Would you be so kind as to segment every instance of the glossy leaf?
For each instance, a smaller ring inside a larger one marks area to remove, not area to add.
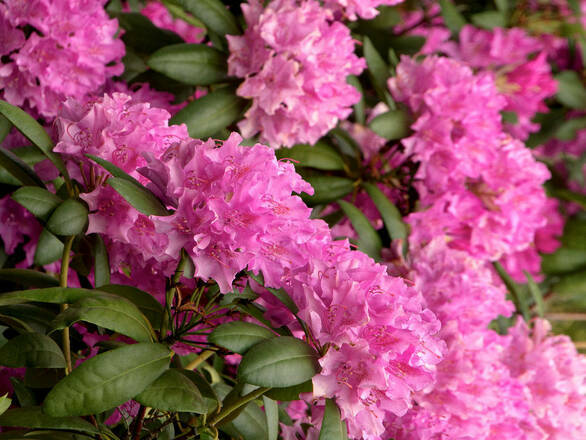
[[[188,12],[200,20],[210,29],[214,32],[220,35],[230,34],[236,35],[241,33],[235,18],[220,0],[199,0],[195,1],[189,0],[174,0],[179,4]]]
[[[220,400],[219,397],[214,389],[208,382],[203,375],[203,374],[196,370],[194,371],[183,369],[178,371],[189,379],[196,387],[202,396],[206,407],[206,414],[217,408],[218,404]]]
[[[148,60],[147,64],[153,69],[171,78],[186,84],[200,86],[205,86],[222,82],[227,78],[227,62],[226,55],[216,49],[203,44],[179,44],[177,45],[167,46],[155,52]]]
[[[359,92],[361,97],[359,101],[353,106],[354,110],[354,114],[357,123],[364,125],[366,117],[365,116],[365,105],[364,94],[362,86],[358,78],[353,75],[347,77],[347,82],[355,88]]]
[[[404,222],[398,209],[378,187],[374,184],[365,182],[362,185],[375,205],[382,218],[387,231],[391,239],[406,239],[408,232],[407,226]]]
[[[5,305],[20,304],[28,302],[41,302],[59,304],[68,303],[72,303],[84,297],[96,295],[97,291],[79,288],[74,288],[52,287],[54,288],[35,289],[23,290],[4,293],[0,293],[0,306]]]
[[[558,83],[558,87],[556,96],[558,101],[568,107],[575,109],[582,110],[586,109],[586,87],[577,72],[568,70],[561,72],[554,77]]]
[[[466,23],[465,19],[451,0],[438,0],[441,8],[441,14],[447,27],[454,33],[458,33]]]
[[[131,205],[140,212],[146,215],[165,216],[171,215],[171,212],[168,211],[163,203],[150,191],[142,185],[138,185],[126,179],[117,177],[112,177],[107,180],[108,184],[126,200]]]
[[[47,429],[70,430],[94,434],[99,432],[92,424],[80,418],[72,417],[52,417],[43,413],[41,407],[28,407],[26,408],[17,408],[11,409],[0,416],[0,426],[7,427],[19,427]]]
[[[314,190],[314,194],[310,196],[304,193],[301,196],[304,202],[310,206],[313,206],[333,202],[351,193],[355,188],[353,180],[343,177],[320,175],[307,177],[305,180],[310,183]]]
[[[125,45],[142,54],[149,54],[167,45],[182,43],[183,39],[174,32],[156,26],[145,16],[139,13],[119,13],[111,14],[117,19],[121,28],[125,30],[122,39]]]
[[[42,230],[35,250],[34,259],[34,264],[42,266],[52,263],[60,259],[63,253],[64,245],[58,238],[47,229],[46,228]]]
[[[12,195],[11,198],[24,207],[40,220],[47,221],[50,215],[63,201],[57,196],[44,188],[29,186],[25,186],[15,191]]]
[[[410,125],[409,118],[406,112],[402,110],[391,110],[375,117],[369,124],[370,129],[380,136],[388,140],[400,139],[406,137],[409,133],[409,127]]]
[[[379,260],[382,247],[382,242],[378,234],[370,222],[362,212],[352,204],[343,200],[339,200],[338,203],[351,222],[353,227],[359,235],[358,248],[375,260]]]
[[[118,296],[105,294],[83,298],[77,301],[64,311],[57,316],[53,324],[55,329],[62,329],[71,325],[76,322],[82,321],[91,323],[114,331],[127,336],[139,342],[147,342],[153,340],[153,330],[148,320],[134,304],[124,298]]]
[[[342,158],[334,148],[324,142],[318,141],[314,146],[303,144],[299,144],[289,148],[282,148],[276,151],[276,154],[279,159],[292,159],[296,162],[296,166],[309,167],[322,170],[327,170],[332,171],[345,169],[345,164]]]
[[[49,136],[40,124],[33,118],[21,109],[4,101],[0,100],[0,113],[7,119],[27,138],[37,147],[43,152],[43,154],[53,162],[64,177],[69,175],[62,160],[59,156],[52,152],[53,145]]]
[[[146,406],[166,411],[173,411],[188,412],[200,414],[204,414],[208,411],[205,402],[201,394],[192,381],[175,369],[170,369],[165,372],[142,392],[135,397],[135,400]]]
[[[30,185],[43,188],[46,187],[31,167],[24,162],[17,156],[9,150],[0,147],[0,167],[3,168],[19,182],[24,185]]]
[[[268,429],[264,412],[253,402],[249,402],[244,408],[237,417],[232,420],[228,423],[224,423],[219,426],[219,429],[225,432],[233,438],[241,438],[245,440],[257,440],[266,439],[268,435]],[[231,389],[225,383],[217,383],[214,387],[220,397],[224,399]]]
[[[110,284],[104,285],[99,288],[100,291],[106,292],[125,298],[139,308],[139,309],[149,320],[155,329],[159,327],[163,314],[163,307],[152,295],[137,288],[132,286]]]
[[[62,416],[81,416],[99,413],[115,407],[138,395],[167,370],[172,353],[162,344],[139,343],[121,347],[98,355],[84,362],[58,383],[48,394],[43,404],[43,409],[46,414],[57,417]]]
[[[314,349],[301,340],[291,337],[277,337],[254,345],[243,357],[238,369],[238,376],[243,382],[264,387],[288,387],[298,385],[311,379],[318,371],[317,354]]]
[[[279,428],[279,420],[278,407],[277,402],[263,395],[263,402],[264,410],[267,426],[267,440],[277,440],[278,436]]]
[[[276,335],[272,332],[264,327],[259,326],[248,322],[238,321],[234,321],[219,325],[213,330],[208,337],[208,341],[212,343],[225,348],[236,353],[243,354],[256,344],[263,341],[274,338]]]
[[[85,228],[88,223],[88,210],[86,206],[77,200],[69,199],[61,203],[53,212],[50,216],[47,222],[47,227],[53,234],[65,236],[72,236],[81,233]]]
[[[50,337],[37,333],[25,333],[11,339],[0,348],[0,365],[8,367],[61,368],[65,368],[65,359],[60,348]]]
[[[332,399],[326,399],[324,414],[321,428],[319,436],[319,440],[347,440],[347,430],[345,422],[342,421],[340,415],[340,411]]]
[[[390,70],[386,63],[369,38],[365,36],[363,43],[363,50],[372,84],[380,98],[382,99],[392,106],[394,106],[394,103],[387,89],[387,81],[390,75]]]
[[[96,288],[106,285],[110,283],[110,268],[108,254],[105,244],[101,236],[97,234],[91,236],[93,243],[94,267],[94,284]]]
[[[247,101],[237,96],[234,90],[229,88],[223,88],[212,92],[190,103],[173,117],[170,122],[174,124],[186,123],[190,137],[203,139],[211,136],[230,125],[241,118],[247,103]]]
[[[48,274],[34,270],[28,269],[14,269],[0,269],[0,280],[8,281],[27,287],[36,287],[40,288],[49,287],[55,287],[59,285],[58,279]]]

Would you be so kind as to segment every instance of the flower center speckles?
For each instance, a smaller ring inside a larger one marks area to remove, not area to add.
[[[345,362],[340,366],[336,372],[336,380],[338,384],[346,386],[351,389],[353,389],[352,383],[356,384],[358,382],[364,377],[366,371],[366,367],[363,361],[360,361],[357,366],[353,366],[350,362]]]
[[[180,233],[188,234],[192,233],[192,231],[188,220],[184,217],[177,217],[173,223],[173,225],[177,231],[182,232]]]

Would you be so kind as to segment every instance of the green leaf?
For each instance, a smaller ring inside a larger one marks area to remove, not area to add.
[[[368,67],[369,76],[377,94],[383,100],[392,108],[393,108],[395,104],[387,90],[387,81],[390,75],[390,71],[384,60],[374,46],[369,38],[365,36],[363,43],[363,51]]]
[[[578,132],[586,127],[586,116],[575,118],[569,120],[562,123],[555,132],[555,138],[566,141],[572,140],[576,138]]]
[[[59,281],[54,277],[48,274],[34,270],[26,269],[15,269],[12,268],[8,269],[0,269],[0,280],[8,281],[27,287],[36,287],[40,288],[47,287],[55,287],[59,285]]]
[[[12,400],[8,397],[8,393],[7,393],[2,396],[0,396],[0,415],[2,415],[10,406],[12,402]]]
[[[99,234],[92,234],[93,244],[94,266],[94,273],[95,287],[99,288],[110,283],[110,267],[107,249],[103,240]]]
[[[142,186],[140,182],[120,168],[106,160],[94,155],[88,154],[84,155],[98,164],[108,171],[112,176],[120,178],[126,180],[139,186]]]
[[[37,333],[26,333],[13,338],[0,348],[0,364],[4,366],[11,367],[60,368],[65,368],[65,359],[60,348],[50,337]]]
[[[219,35],[223,35],[227,34],[236,35],[241,33],[234,16],[229,11],[225,5],[219,0],[174,0],[179,4],[187,11],[203,22],[207,27]]]
[[[479,27],[490,30],[496,27],[506,27],[507,21],[506,15],[499,11],[489,11],[491,10],[477,13],[471,16],[471,19],[474,24]]]
[[[3,141],[10,132],[12,128],[12,125],[9,120],[4,117],[4,116],[0,115],[0,143]]]
[[[441,14],[447,27],[454,33],[458,33],[461,29],[466,23],[466,21],[455,5],[453,4],[451,0],[440,0],[439,2],[441,9]]]
[[[0,294],[0,306],[5,305],[20,304],[28,302],[41,302],[59,304],[68,303],[72,303],[84,297],[96,295],[97,291],[79,288],[74,288],[52,287],[54,288],[35,289],[23,290],[4,293]]]
[[[278,337],[261,342],[253,346],[243,357],[238,369],[238,378],[247,383],[264,387],[287,387],[298,385],[311,379],[318,371],[319,366],[317,361],[318,355],[313,348],[301,340],[291,337]]]
[[[552,254],[547,254],[542,256],[541,266],[543,273],[556,275],[569,273],[581,269],[586,268],[586,250],[562,247]]]
[[[41,307],[30,304],[14,304],[16,305],[0,306],[0,311],[3,315],[12,317],[26,321],[35,332],[45,334],[50,327],[51,323],[56,316],[57,315],[46,307]]]
[[[226,55],[216,49],[203,44],[179,44],[177,45],[167,46],[157,51],[148,59],[147,64],[153,69],[171,78],[186,84],[198,86],[205,86],[222,82],[227,78],[227,64]]]
[[[276,337],[274,333],[264,327],[259,326],[248,322],[234,321],[217,326],[208,336],[208,341],[212,343],[225,348],[236,353],[243,354],[247,352],[252,347],[258,343]]]
[[[426,41],[424,37],[417,35],[402,35],[400,36],[392,36],[388,38],[389,44],[391,45],[391,49],[395,54],[394,58],[388,57],[392,61],[396,56],[396,53],[400,54],[406,54],[412,56],[416,55],[420,51],[424,45]]]
[[[570,108],[582,110],[586,109],[586,89],[578,73],[574,71],[563,71],[556,75],[555,78],[558,82],[558,88],[556,96],[558,101]]]
[[[62,160],[59,156],[52,152],[53,145],[51,139],[41,125],[35,119],[19,108],[4,101],[0,100],[0,113],[4,116],[28,139],[43,152],[43,154],[53,162],[63,176],[68,177],[68,173]]]
[[[561,277],[560,281],[555,284],[551,289],[556,293],[562,295],[568,294],[581,295],[586,295],[586,271],[583,271],[575,273],[566,275]]]
[[[83,298],[77,301],[56,317],[53,324],[55,329],[63,329],[78,321],[85,321],[114,331],[127,336],[139,342],[148,342],[153,340],[153,330],[148,320],[134,304],[124,298],[115,295],[105,294]]]
[[[42,266],[49,264],[60,259],[63,253],[64,245],[60,240],[47,229],[43,229],[38,240],[34,256],[34,264]]]
[[[360,93],[361,97],[359,101],[353,106],[354,110],[354,114],[357,123],[364,125],[366,117],[365,116],[365,105],[364,94],[362,86],[358,78],[352,74],[347,77],[347,82],[355,88]]]
[[[299,393],[305,393],[312,392],[313,388],[312,381],[310,380],[295,386],[290,387],[276,388],[272,388],[264,394],[270,398],[279,401],[290,401],[299,400]]]
[[[190,103],[180,111],[170,120],[171,124],[180,124],[185,123],[191,137],[203,139],[211,136],[240,119],[247,104],[247,101],[237,96],[232,88],[223,88],[212,92]]]
[[[68,199],[61,203],[53,212],[50,216],[47,222],[47,229],[54,234],[65,236],[72,236],[81,233],[85,228],[88,223],[88,208],[78,200]]]
[[[194,371],[182,369],[178,371],[189,379],[193,383],[200,393],[204,399],[206,407],[206,413],[210,413],[211,411],[216,409],[220,400],[219,397],[214,389],[207,381],[203,375],[203,374],[196,370]]]
[[[507,123],[513,124],[517,124],[519,122],[519,118],[517,113],[513,111],[501,111],[502,122]]]
[[[342,158],[334,148],[322,141],[319,141],[313,146],[306,144],[299,144],[289,148],[281,148],[275,152],[278,159],[291,159],[297,162],[295,166],[309,167],[322,170],[328,170],[332,171],[345,169],[345,164]]]
[[[408,230],[398,209],[376,185],[365,182],[362,185],[372,200],[381,215],[387,231],[391,239],[406,239],[408,234]]]
[[[253,402],[249,402],[244,408],[239,415],[228,423],[221,424],[218,428],[225,432],[233,438],[241,438],[245,440],[257,440],[266,439],[268,435],[268,429],[266,422],[265,413]],[[224,399],[230,391],[230,387],[223,383],[217,383],[214,387],[220,397]]]
[[[319,438],[319,440],[347,440],[347,430],[345,422],[341,421],[340,412],[337,406],[332,399],[326,399],[325,409],[321,428]]]
[[[50,215],[62,202],[62,200],[54,194],[43,188],[31,186],[26,186],[18,189],[11,196],[13,200],[20,204],[33,214],[36,217],[46,222]]]
[[[516,309],[522,315],[525,320],[529,320],[529,309],[526,300],[525,296],[520,286],[516,283],[499,262],[494,262],[493,264],[498,274],[510,293]]]
[[[370,222],[362,212],[352,204],[343,200],[339,200],[338,203],[346,215],[350,220],[359,237],[358,244],[358,249],[377,261],[381,259],[380,254],[382,247],[382,243],[378,234]]]
[[[301,196],[304,202],[310,206],[325,204],[335,201],[351,193],[355,188],[353,180],[343,177],[320,175],[307,177],[305,180],[310,183],[314,190],[314,195],[310,196],[305,194]]]
[[[529,272],[525,271],[524,272],[527,279],[529,291],[531,294],[535,302],[537,310],[539,316],[543,318],[545,309],[543,295],[539,287]]]
[[[126,200],[131,205],[140,212],[146,215],[165,216],[171,215],[172,213],[168,211],[163,203],[149,190],[143,186],[135,184],[123,178],[116,177],[112,177],[107,180],[108,184]]]
[[[111,16],[118,19],[120,27],[125,30],[122,39],[126,46],[131,48],[140,53],[145,54],[150,54],[162,47],[173,44],[183,43],[184,41],[181,37],[174,32],[157,27],[145,16],[139,13],[115,13]]]
[[[10,380],[14,390],[14,394],[18,400],[18,407],[29,407],[38,405],[35,395],[34,396],[33,391],[24,385],[23,381],[22,381],[15,377],[11,377]]]
[[[12,152],[4,148],[0,147],[0,167],[2,167],[12,176],[23,185],[37,186],[44,189],[45,185],[36,174],[33,169]]]
[[[400,139],[406,137],[410,131],[410,122],[409,117],[405,111],[401,110],[392,110],[376,116],[370,123],[369,127],[378,135],[388,140]]]
[[[100,433],[92,424],[82,419],[74,417],[52,417],[43,413],[40,407],[28,407],[26,408],[16,408],[9,410],[0,416],[0,426],[7,427],[18,427],[63,430],[70,430],[94,434]]]
[[[99,413],[118,406],[142,392],[146,387],[157,379],[161,374],[167,370],[172,353],[168,348],[161,344],[145,343],[139,343],[121,347],[98,355],[84,362],[58,383],[48,394],[43,404],[43,410],[46,414],[57,417],[62,416],[81,416]]]
[[[187,412],[201,414],[205,414],[207,410],[205,402],[201,394],[192,381],[175,369],[169,369],[134,398],[140,403],[146,406],[165,411],[170,411]]]
[[[163,313],[163,306],[150,294],[132,286],[110,284],[108,285],[104,285],[99,288],[100,291],[111,293],[127,299],[139,308],[139,309],[149,320],[155,328],[159,328]]]
[[[265,416],[267,424],[267,440],[277,440],[278,436],[279,428],[279,420],[278,407],[277,402],[263,395],[263,403]]]

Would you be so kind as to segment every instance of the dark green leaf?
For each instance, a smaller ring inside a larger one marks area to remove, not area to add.
[[[27,186],[20,188],[12,194],[11,198],[27,209],[36,217],[46,222],[50,215],[62,202],[62,200],[54,194],[43,188],[31,186]]]
[[[229,11],[225,5],[219,0],[199,0],[195,1],[189,0],[174,0],[179,4],[187,11],[203,22],[209,29],[220,35],[231,34],[236,35],[241,33],[234,16]]]
[[[319,438],[319,440],[347,440],[347,429],[345,423],[341,419],[339,409],[332,399],[326,399],[325,409],[321,428]]]
[[[9,398],[7,393],[1,396],[0,397],[0,415],[2,415],[10,406],[12,402],[13,401]]]
[[[208,383],[203,374],[198,371],[194,371],[182,369],[183,370],[179,370],[181,374],[185,375],[188,379],[192,381],[203,397],[205,402],[206,408],[206,413],[210,413],[212,410],[216,409],[220,400],[216,392],[212,386]]]
[[[266,419],[264,413],[254,402],[249,402],[238,416],[228,423],[224,423],[219,426],[219,429],[225,432],[233,438],[241,438],[245,440],[257,440],[266,439],[268,435],[268,429],[266,425]],[[223,399],[227,396],[230,390],[229,386],[223,383],[217,383],[214,387],[220,397]]]
[[[586,117],[577,117],[579,118],[574,118],[567,121],[563,122],[555,132],[555,137],[560,140],[568,141],[576,138],[578,132],[586,127]]]
[[[52,287],[54,288],[36,289],[24,290],[5,293],[0,294],[0,306],[5,305],[20,304],[28,302],[41,302],[58,304],[71,303],[87,296],[95,296],[97,291],[79,288],[72,288]]]
[[[94,265],[94,273],[95,287],[99,288],[110,283],[110,268],[107,250],[104,242],[101,236],[97,234],[92,235],[93,243]]]
[[[279,420],[278,407],[277,402],[263,395],[263,403],[266,421],[267,423],[267,440],[277,440],[278,436],[279,428]]]
[[[24,185],[28,185],[37,186],[41,188],[46,187],[36,174],[33,169],[9,150],[0,147],[0,167],[2,167],[19,182]]]
[[[4,315],[14,317],[26,321],[35,332],[45,334],[50,327],[51,323],[56,315],[53,311],[46,307],[42,307],[31,304],[14,304],[16,305],[0,306],[0,312]]]
[[[444,19],[446,26],[454,33],[458,33],[461,29],[466,23],[466,21],[451,0],[440,0],[439,2],[441,9],[441,13]]]
[[[382,218],[388,233],[391,239],[407,239],[408,230],[398,209],[376,185],[364,182],[362,185],[374,203]]]
[[[63,176],[69,176],[64,164],[60,157],[52,152],[53,145],[51,139],[41,125],[23,110],[4,101],[0,100],[0,114],[4,115],[21,133],[43,152],[43,154],[53,162]]]
[[[406,54],[412,56],[417,54],[421,50],[427,40],[423,37],[418,35],[402,35],[400,36],[393,36],[388,38],[389,42],[392,51],[399,54]],[[393,58],[389,57],[389,59],[393,64],[397,64]]]
[[[165,206],[153,193],[142,185],[138,185],[125,179],[117,177],[112,177],[107,180],[108,184],[124,198],[131,205],[140,212],[146,215],[165,216],[171,215],[171,212],[168,211]]]
[[[54,277],[48,274],[34,270],[24,269],[0,269],[0,280],[10,281],[25,287],[36,287],[40,288],[47,287],[54,287],[59,285],[59,281]]]
[[[190,103],[173,117],[170,122],[174,124],[186,123],[190,137],[203,139],[211,136],[241,118],[247,101],[235,95],[234,89],[222,88],[206,95]]]
[[[493,264],[498,274],[510,293],[516,309],[522,315],[525,320],[529,320],[529,310],[524,293],[519,285],[516,283],[499,262],[494,262]]]
[[[9,120],[4,117],[4,116],[0,115],[0,143],[3,141],[10,132],[12,128],[12,125]]]
[[[506,27],[507,20],[506,15],[499,11],[484,11],[472,15],[471,19],[474,24],[479,27],[490,30],[496,27]]]
[[[388,140],[400,139],[406,137],[409,133],[410,120],[406,112],[402,110],[392,110],[377,116],[370,122],[369,127],[378,135]]]
[[[314,195],[310,196],[305,194],[301,195],[304,202],[310,206],[325,204],[335,201],[351,193],[354,189],[354,182],[350,179],[342,177],[319,175],[307,177],[305,180],[310,183],[314,190]]]
[[[132,286],[111,284],[102,286],[98,289],[101,291],[111,293],[127,299],[139,308],[139,309],[149,320],[155,328],[160,327],[160,323],[163,315],[163,306],[150,294]]]
[[[313,391],[312,381],[310,380],[298,385],[290,387],[278,388],[272,388],[265,393],[266,396],[278,401],[288,401],[299,400],[299,393],[306,393]]]
[[[586,295],[586,271],[579,272],[563,276],[560,281],[555,284],[552,289],[556,293],[562,295],[568,294],[581,295]]]
[[[352,204],[343,200],[339,200],[338,203],[351,222],[353,227],[359,235],[358,245],[358,249],[377,261],[380,260],[380,254],[382,247],[382,243],[378,234],[370,222],[362,212]]]
[[[586,109],[586,89],[578,73],[574,71],[563,71],[556,75],[555,78],[558,82],[557,98],[559,102],[570,108],[582,110]]]
[[[201,414],[205,414],[207,410],[203,397],[192,381],[175,369],[169,369],[134,398],[140,403],[146,406],[166,411],[172,411],[187,412]]]
[[[20,333],[30,333],[34,332],[31,326],[27,324],[24,320],[11,316],[3,315],[5,314],[0,314],[0,323],[5,324],[12,328]]]
[[[510,111],[502,111],[500,112],[501,114],[502,120],[504,123],[517,124],[519,121],[518,115],[516,112]]]
[[[344,161],[336,150],[325,142],[319,141],[313,146],[305,144],[299,144],[289,148],[282,148],[276,151],[276,154],[279,159],[292,159],[297,162],[295,166],[309,167],[324,170],[344,170],[345,166]]]
[[[65,359],[60,348],[50,337],[37,333],[28,333],[17,336],[10,340],[0,348],[0,364],[4,366],[11,367],[60,368],[65,368]]]
[[[139,342],[147,342],[153,340],[153,331],[149,322],[136,306],[126,299],[119,296],[107,294],[83,298],[77,301],[56,317],[53,324],[55,329],[62,329],[67,327],[76,322],[81,321],[89,322],[114,331],[127,336]]]
[[[0,417],[0,426],[7,427],[17,427],[36,428],[66,430],[70,430],[95,434],[99,432],[93,425],[80,418],[70,417],[52,417],[47,415],[42,412],[41,407],[28,407],[26,408],[16,408],[9,410]]]
[[[109,172],[112,176],[120,178],[126,180],[139,186],[141,186],[140,182],[117,166],[97,156],[89,154],[84,155],[89,158],[101,166]]]
[[[354,110],[354,114],[356,119],[356,122],[363,125],[365,124],[365,103],[363,89],[361,84],[358,78],[353,75],[347,76],[347,82],[355,88],[357,89],[361,96],[360,100],[353,106]]]
[[[390,96],[389,92],[387,90],[387,81],[390,75],[390,71],[384,60],[378,52],[368,37],[365,36],[363,43],[363,52],[368,66],[368,70],[371,81],[379,97],[392,107],[394,106],[394,102]]]
[[[301,340],[291,337],[278,337],[261,342],[253,346],[243,357],[238,369],[238,376],[243,382],[264,387],[288,387],[298,385],[311,379],[318,371],[319,366],[317,362],[318,356],[314,349]]]
[[[144,343],[139,343],[118,348],[98,355],[84,362],[56,385],[48,394],[43,405],[43,409],[46,414],[53,416],[79,416],[99,413],[115,407],[138,395],[167,369],[172,354],[167,347],[160,344]]]
[[[54,235],[46,229],[43,229],[38,240],[34,256],[34,264],[42,266],[49,264],[60,259],[62,256],[64,248],[64,244]]]
[[[58,235],[67,236],[77,235],[84,230],[88,222],[88,210],[86,206],[77,200],[69,199],[61,203],[53,212],[50,216],[47,222],[47,229],[54,234]]]
[[[227,63],[225,54],[211,47],[201,44],[179,44],[177,45],[167,46],[155,52],[149,59],[147,63],[151,68],[171,78],[186,84],[200,86],[204,86],[222,82],[227,78]]]
[[[121,28],[125,30],[122,39],[127,46],[142,54],[150,54],[162,47],[172,44],[184,43],[183,39],[175,33],[155,26],[147,17],[139,13],[115,13],[111,15],[118,19]]]
[[[552,254],[543,255],[541,265],[543,272],[547,274],[563,274],[572,272],[581,269],[586,268],[586,250],[562,247]]]
[[[33,391],[24,385],[23,381],[22,381],[15,377],[11,377],[10,381],[14,390],[14,394],[18,398],[18,407],[29,407],[38,405],[35,395],[34,396]]]
[[[274,333],[264,327],[259,326],[248,322],[232,321],[221,325],[215,328],[208,337],[208,341],[219,346],[226,348],[236,353],[243,354],[249,350],[253,346],[260,342],[277,337]]]
[[[528,282],[528,287],[529,291],[534,299],[537,310],[539,316],[543,318],[544,314],[544,306],[543,295],[539,287],[529,272],[525,271],[524,272]]]

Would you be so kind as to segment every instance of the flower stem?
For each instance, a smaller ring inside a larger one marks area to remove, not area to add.
[[[196,369],[199,365],[210,357],[215,353],[215,351],[209,350],[205,350],[197,357],[185,367],[185,369],[192,370]]]
[[[261,396],[266,392],[272,388],[268,387],[261,387],[243,396],[231,404],[223,408],[220,413],[210,419],[208,423],[209,426],[214,426],[222,420],[241,407],[256,399]]]
[[[65,288],[67,287],[70,258],[70,254],[74,237],[75,236],[70,236],[66,239],[62,256],[61,267],[59,279],[60,287]],[[62,338],[62,343],[66,361],[66,367],[65,372],[67,376],[72,370],[71,352],[70,343],[70,337],[69,326],[63,329]],[[62,304],[60,308],[62,312],[68,308],[68,304]]]

